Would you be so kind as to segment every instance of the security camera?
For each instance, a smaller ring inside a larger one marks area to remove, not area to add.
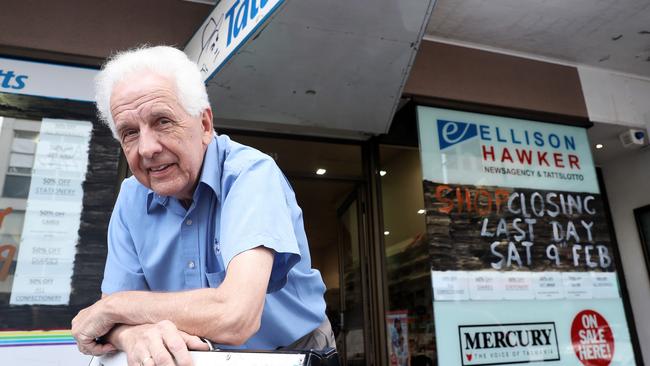
[[[644,141],[646,133],[640,129],[629,129],[619,134],[619,138],[624,148],[632,149],[636,149],[640,148],[644,146]]]

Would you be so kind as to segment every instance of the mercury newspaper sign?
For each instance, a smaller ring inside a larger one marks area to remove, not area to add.
[[[491,359],[490,353],[497,351],[502,351],[501,362],[506,361],[514,363],[527,362],[531,359],[542,361],[549,361],[560,360],[555,323],[550,321],[545,323],[486,324],[478,325],[464,325],[458,326],[460,348],[464,356],[461,360],[462,365],[477,365],[486,364],[484,360]]]
[[[216,6],[210,15],[204,22],[185,47],[184,51],[190,59],[198,64],[205,81],[209,80],[228,60],[255,32],[286,0],[222,0]]]
[[[435,326],[437,335],[438,365],[473,366],[524,364],[532,366],[554,366],[558,365],[583,366],[634,365],[634,357],[620,299],[552,301],[484,301],[456,302],[434,301]]]

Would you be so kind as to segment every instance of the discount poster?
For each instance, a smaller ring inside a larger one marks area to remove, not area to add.
[[[10,301],[10,305],[57,305],[68,304],[71,290],[71,282],[83,201],[83,184],[87,172],[89,144],[92,130],[92,123],[87,121],[43,119],[38,142],[36,147],[28,198]]]

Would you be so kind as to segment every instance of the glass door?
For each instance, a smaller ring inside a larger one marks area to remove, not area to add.
[[[331,323],[337,342],[337,349],[343,366],[363,366],[371,364],[370,341],[368,305],[367,258],[364,239],[368,232],[360,198],[365,196],[361,145],[357,142],[352,142],[256,134],[244,134],[240,132],[228,134],[232,139],[258,149],[274,158],[291,183],[302,211],[312,260],[312,266],[320,271],[326,286],[325,299],[327,306],[327,315]]]
[[[337,341],[337,347],[342,357],[344,366],[366,365],[366,352],[368,348],[367,325],[367,312],[363,310],[368,308],[367,286],[365,286],[367,273],[362,270],[365,266],[365,257],[363,253],[363,209],[359,199],[358,191],[354,190],[343,203],[338,210],[338,230],[340,269],[340,297],[341,301],[340,320],[340,332]]]

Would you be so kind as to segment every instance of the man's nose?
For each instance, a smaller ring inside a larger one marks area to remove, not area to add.
[[[139,150],[139,154],[143,157],[149,159],[153,158],[156,154],[162,151],[162,147],[159,141],[159,137],[156,132],[146,128],[140,131],[140,139],[138,146]]]

